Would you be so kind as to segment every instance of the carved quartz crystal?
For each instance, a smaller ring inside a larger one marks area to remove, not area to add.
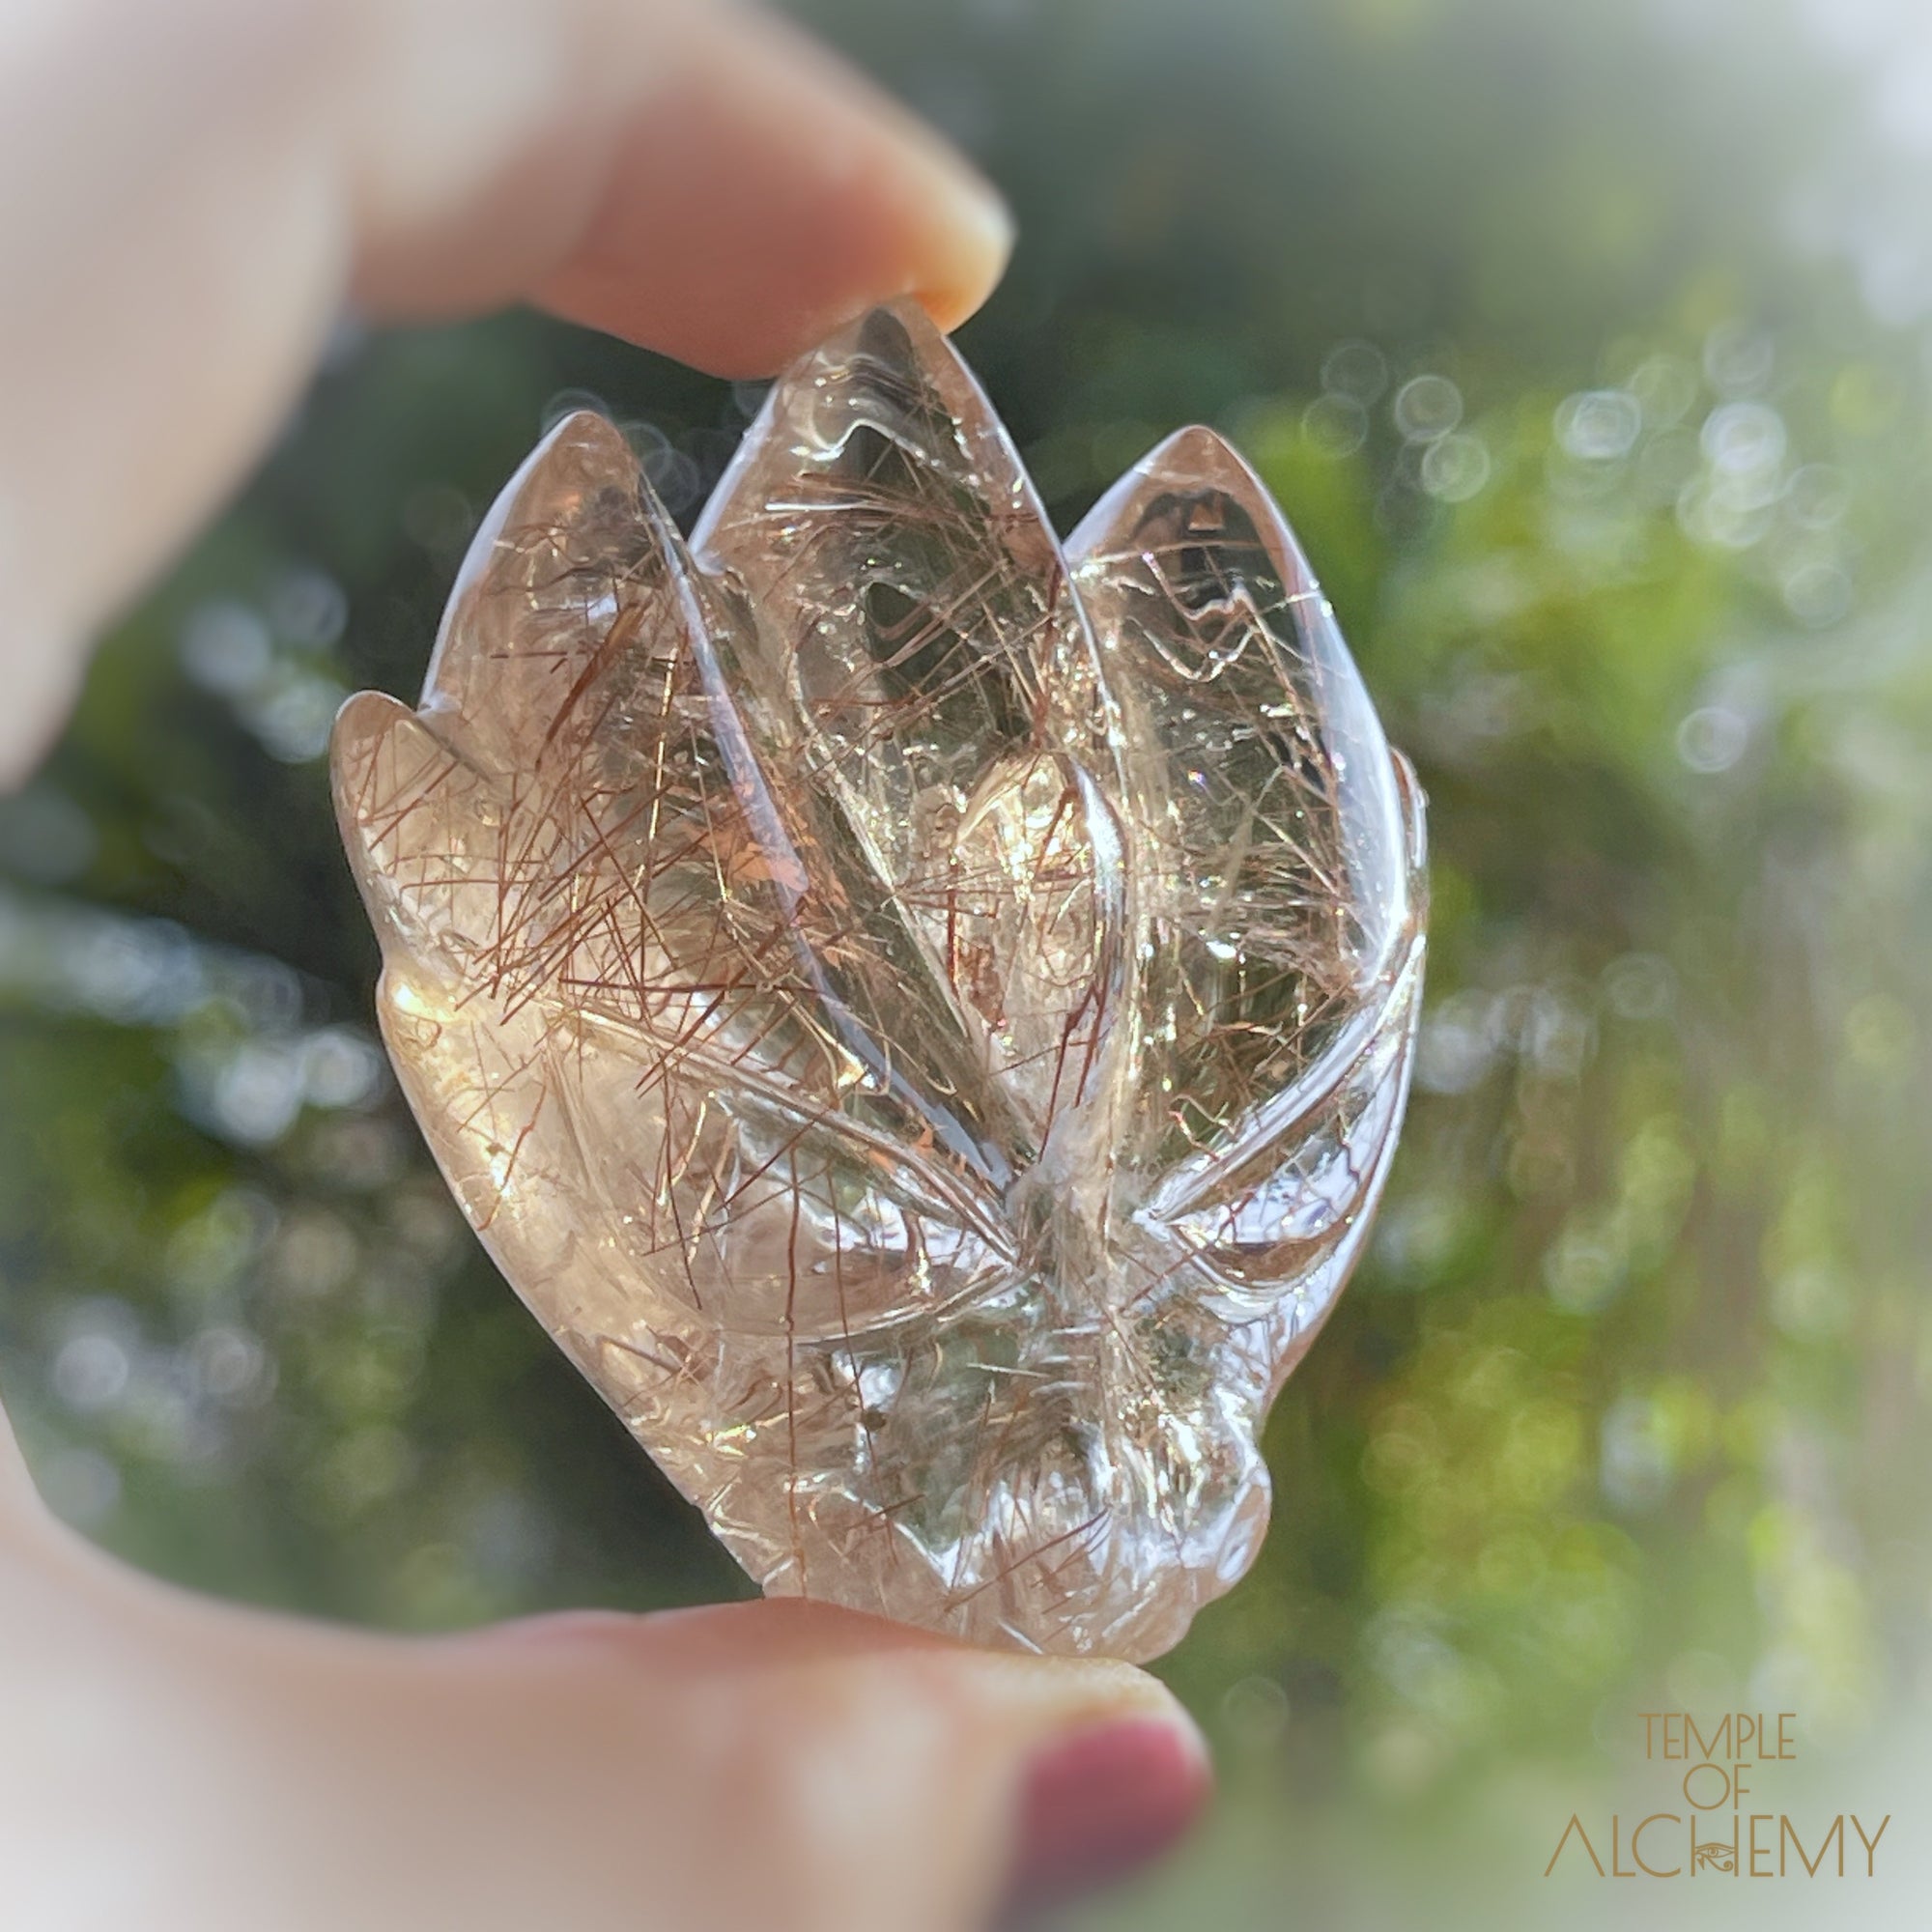
[[[369,692],[345,706],[332,746],[339,820],[384,953],[380,1020],[403,1086],[463,1211],[531,1310],[766,1591],[820,1597],[991,1644],[1144,1659],[1165,1651],[1255,1557],[1270,1494],[1256,1432],[1358,1258],[1406,1100],[1424,952],[1423,811],[1294,540],[1262,484],[1217,435],[1184,429],[1124,475],[1061,549],[999,422],[953,350],[910,305],[871,313],[801,362],[774,389],[687,548],[612,425],[583,412],[554,428],[486,518],[455,586],[417,711]]]

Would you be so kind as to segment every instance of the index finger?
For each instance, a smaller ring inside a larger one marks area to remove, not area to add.
[[[774,16],[734,6],[679,4],[610,16],[604,23],[617,43],[590,38],[569,54],[575,71],[559,79],[556,128],[533,147],[525,175],[428,239],[411,221],[366,242],[359,287],[371,303],[391,313],[471,309],[523,294],[562,314],[721,375],[768,376],[864,308],[911,295],[950,329],[982,303],[1005,265],[1010,223],[995,192],[929,130],[838,60]],[[633,71],[613,78],[607,69],[616,55],[632,56]],[[569,178],[544,192],[544,171]],[[578,152],[554,152],[559,137]]]
[[[0,626],[11,702],[0,716],[0,785],[22,775],[71,699],[89,637],[234,486],[292,404],[348,294],[384,315],[461,315],[523,297],[721,374],[767,374],[847,316],[879,300],[912,293],[950,327],[980,301],[1003,267],[1009,233],[1000,204],[952,153],[852,73],[762,13],[702,0],[78,0],[32,15],[0,41],[0,257],[10,264],[10,298],[0,313]]]

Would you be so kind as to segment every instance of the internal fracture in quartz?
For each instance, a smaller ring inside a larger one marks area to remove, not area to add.
[[[757,1581],[999,1644],[1145,1659],[1166,1649],[1255,1556],[1269,1496],[1256,1432],[1359,1254],[1399,1130],[1417,1014],[1423,952],[1422,808],[1284,520],[1242,460],[1208,430],[1181,431],[1122,478],[1061,551],[1001,426],[950,345],[910,306],[871,313],[779,383],[687,549],[615,428],[591,413],[561,422],[505,490],[463,566],[416,712],[375,693],[345,706],[332,751],[340,824],[384,954],[380,1017],[403,1085],[452,1189],[509,1281]]]

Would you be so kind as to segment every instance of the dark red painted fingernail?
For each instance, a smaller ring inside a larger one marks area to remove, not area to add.
[[[1200,1743],[1182,1726],[1153,1719],[1114,1720],[1058,1742],[1041,1752],[1029,1769],[1023,1788],[1018,1842],[1004,1923],[1022,1922],[1027,1915],[1124,1876],[1159,1856],[1180,1838],[1201,1811],[1212,1781]]]

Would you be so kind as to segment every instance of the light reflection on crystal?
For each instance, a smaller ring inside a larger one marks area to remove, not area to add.
[[[915,309],[865,317],[773,387],[687,551],[618,432],[594,414],[561,421],[485,519],[454,591],[419,713],[371,693],[344,707],[333,754],[343,833],[385,953],[381,1017],[405,1087],[459,1202],[519,1292],[765,1589],[832,1599],[984,1642],[1154,1656],[1252,1561],[1267,1513],[1257,1429],[1355,1262],[1393,1150],[1408,1077],[1422,962],[1421,809],[1293,539],[1259,481],[1210,431],[1184,430],[1132,469],[1061,552],[1002,429],[961,362]]]

